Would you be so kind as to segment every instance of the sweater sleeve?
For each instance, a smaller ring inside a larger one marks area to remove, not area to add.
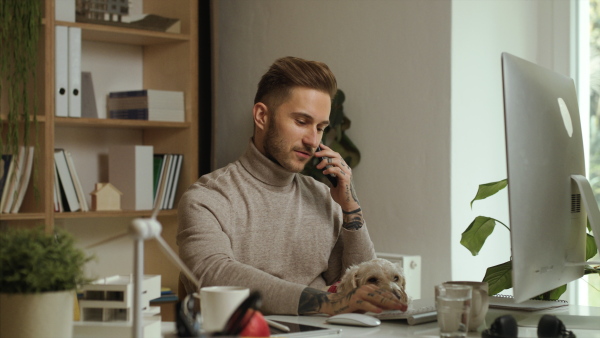
[[[365,223],[361,229],[357,230],[347,230],[342,228],[340,235],[329,260],[329,268],[323,275],[328,285],[331,285],[340,280],[347,268],[353,265],[376,258],[374,246],[371,240]]]
[[[300,296],[306,286],[286,281],[251,266],[241,263],[235,259],[230,240],[226,233],[222,230],[219,220],[224,221],[228,214],[219,209],[218,196],[211,196],[203,199],[206,203],[200,202],[192,197],[197,194],[189,191],[182,198],[179,205],[179,227],[177,238],[181,258],[194,274],[199,281],[201,286],[227,285],[244,286],[260,292],[263,298],[263,305],[261,309],[265,314],[286,314],[297,315]],[[188,292],[195,290],[183,275],[182,280]],[[210,194],[205,190],[201,190],[201,194]]]

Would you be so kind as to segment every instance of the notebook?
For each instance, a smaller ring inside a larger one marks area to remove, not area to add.
[[[381,320],[406,320],[409,325],[416,325],[430,322],[437,321],[437,315],[434,299],[415,299],[417,300],[412,300],[407,311],[403,312],[398,310],[389,310],[378,313],[368,312],[367,314],[371,315]]]

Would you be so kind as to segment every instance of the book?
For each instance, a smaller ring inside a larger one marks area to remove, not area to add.
[[[67,203],[63,205],[64,210],[73,212],[81,209],[75,188],[75,185],[70,171],[68,165],[66,155],[64,149],[55,149],[54,156],[56,169],[57,169],[61,191],[61,197],[64,203],[65,201]]]
[[[158,190],[160,179],[162,172],[165,155],[161,154],[154,154],[153,161],[153,195],[155,200],[158,192]]]
[[[175,122],[184,122],[184,110],[165,109],[145,108],[140,108],[138,109],[129,109],[113,110],[109,110],[109,119],[123,119],[146,120],[152,121]]]
[[[109,119],[121,119],[144,120],[148,120],[148,108],[143,108],[141,109],[118,110],[109,110]]]
[[[96,101],[95,94],[91,72],[81,72],[82,84],[81,86],[82,90],[81,94],[82,106],[81,110],[82,112],[82,117],[89,118],[98,118],[98,114]]]
[[[175,155],[177,159],[175,166],[172,182],[170,194],[169,193],[168,209],[173,209],[174,205],[174,200],[177,189],[179,178],[183,160],[183,156],[182,154],[179,154]]]
[[[185,119],[184,93],[180,91],[172,91],[146,89],[139,90],[112,92],[109,93],[107,101],[107,107],[109,118],[126,119],[144,119],[152,121],[160,121],[183,122]]]
[[[63,212],[64,210],[63,206],[62,205],[61,193],[60,182],[57,169],[55,165],[54,168],[54,211],[57,212]]]
[[[114,146],[109,148],[109,182],[122,192],[121,205],[121,210],[151,210],[153,205],[153,147],[141,145],[126,145],[124,146]]]
[[[13,158],[14,163],[14,167],[12,172],[8,179],[6,187],[7,191],[6,195],[6,199],[2,201],[3,205],[2,206],[1,212],[6,213],[10,213],[18,192],[20,186],[20,182],[24,172],[26,153],[25,155],[26,150],[24,146],[20,146],[18,154],[16,158]]]
[[[167,167],[166,165],[166,170],[164,178],[164,188],[163,197],[160,202],[161,202],[161,209],[167,209],[168,191],[169,193],[170,187],[171,178],[172,176],[173,164],[175,161],[172,154],[168,154],[169,161]]]
[[[168,204],[171,188],[172,190],[172,182],[177,159],[175,154],[169,154],[170,160],[166,176],[165,189],[163,197],[161,209],[168,209]]]
[[[2,154],[0,161],[0,211],[8,189],[6,189],[7,183],[13,169],[14,164],[13,163],[13,154]]]
[[[556,300],[552,301],[546,300],[535,300],[531,299],[520,303],[516,303],[513,297],[509,295],[497,295],[489,297],[489,307],[491,308],[513,310],[529,311],[533,311],[557,308],[561,307],[568,306],[568,302],[564,300]]]
[[[73,161],[71,153],[67,151],[65,151],[67,162],[68,167],[71,174],[71,177],[73,181],[77,197],[82,211],[86,212],[90,210],[87,202],[85,193],[84,192],[78,175]]]
[[[34,146],[27,147],[24,155],[25,159],[24,165],[23,172],[21,176],[17,193],[15,200],[11,208],[10,213],[18,213],[21,206],[28,187],[30,179],[33,166],[34,154]]]
[[[171,159],[171,155],[167,154],[156,154],[154,158],[158,157],[161,158],[161,163],[160,168],[155,168],[159,171],[154,173],[156,181],[155,182],[156,188],[154,192],[154,200],[153,209],[157,204],[162,206],[163,201],[165,198],[165,192],[168,172],[168,168],[170,164]],[[162,187],[163,193],[162,191],[162,196],[158,196],[158,195]]]

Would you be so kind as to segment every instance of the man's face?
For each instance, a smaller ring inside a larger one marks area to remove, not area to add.
[[[264,144],[265,155],[272,160],[291,172],[301,172],[312,157],[316,148],[320,143],[323,131],[329,123],[329,117],[331,106],[331,100],[329,95],[321,91],[301,87],[293,88],[290,97],[275,110],[269,112],[265,133]]]

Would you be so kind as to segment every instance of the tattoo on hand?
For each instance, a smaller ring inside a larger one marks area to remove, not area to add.
[[[343,222],[342,226],[347,230],[357,230],[363,227],[364,221],[362,212],[361,208],[356,209],[356,210],[348,212],[343,211]]]

